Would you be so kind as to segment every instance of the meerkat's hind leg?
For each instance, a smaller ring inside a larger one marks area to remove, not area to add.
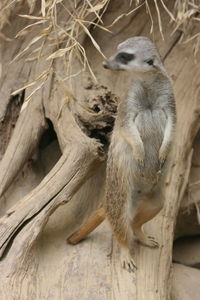
[[[137,268],[136,265],[136,264],[130,249],[128,247],[122,246],[120,248],[120,260],[122,268],[126,270],[130,273],[135,272]]]
[[[135,240],[129,223],[127,223],[127,217],[125,214],[126,219],[124,220],[119,218],[118,223],[112,223],[111,219],[110,219],[114,235],[120,247],[120,261],[122,268],[126,269],[130,273],[135,271],[137,269],[136,264],[134,260],[134,255],[133,251],[134,245]]]
[[[105,209],[107,218],[112,228],[113,234],[117,241],[120,248],[120,262],[122,267],[128,271],[133,273],[136,268],[136,265],[131,251],[131,241],[135,242],[133,234],[131,227],[130,220],[128,216],[128,206],[129,208],[128,201],[130,197],[127,187],[123,193],[119,193],[120,196],[114,195],[116,194],[109,192],[112,191],[108,189],[106,197]],[[117,187],[116,188],[118,191]]]
[[[158,248],[159,246],[159,244],[153,236],[148,236],[143,232],[141,228],[139,228],[137,232],[137,230],[135,230],[135,234],[136,238],[142,245],[152,248]]]
[[[131,224],[132,230],[135,237],[139,242],[145,246],[151,247],[152,248],[156,248],[160,246],[153,236],[147,236],[142,230],[142,226],[153,218],[158,214],[162,207],[162,201],[160,201],[157,197],[155,198],[152,197],[148,198],[146,196],[141,198],[139,206],[138,206],[134,217]]]
[[[132,232],[130,227],[130,230],[129,235],[128,235],[126,240],[126,244],[120,244],[120,261],[122,268],[129,272],[130,273],[134,273],[137,269],[136,263],[134,257],[135,240]]]

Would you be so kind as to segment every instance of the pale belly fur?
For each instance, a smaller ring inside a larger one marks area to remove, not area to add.
[[[114,160],[118,166],[119,170],[121,170],[119,173],[126,177],[126,180],[133,183],[134,188],[143,190],[147,192],[153,188],[158,180],[159,176],[159,150],[163,140],[165,125],[166,127],[166,117],[165,113],[161,110],[145,110],[140,112],[136,118],[135,121],[145,148],[145,163],[143,168],[139,167],[138,163],[135,159],[131,147],[124,138],[118,131],[113,132],[112,143],[112,154],[115,158]],[[123,181],[125,178],[122,178]]]

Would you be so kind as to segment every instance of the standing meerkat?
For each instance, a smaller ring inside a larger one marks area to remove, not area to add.
[[[161,189],[163,175],[165,167],[164,164],[167,158],[173,138],[176,119],[175,103],[171,81],[163,65],[159,54],[154,44],[147,37],[134,37],[126,40],[118,46],[115,55],[109,58],[104,64],[105,69],[128,71],[132,77],[132,82],[126,97],[120,101],[117,115],[113,131],[108,155],[106,183],[106,199],[105,204],[106,214],[113,230],[114,234],[121,246],[121,255],[123,267],[130,271],[134,271],[135,264],[131,254],[134,243],[136,240],[146,246],[157,248],[158,244],[153,237],[148,237],[142,230],[142,225],[156,216],[161,209],[164,201]]]

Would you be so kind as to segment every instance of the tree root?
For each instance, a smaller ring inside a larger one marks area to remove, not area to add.
[[[42,134],[47,126],[43,112],[41,103],[38,103],[38,101],[33,102],[29,103],[27,107],[20,114],[16,127],[14,131],[10,142],[7,148],[0,165],[1,172],[0,173],[0,196],[4,193],[9,186],[12,181],[18,173],[23,166],[26,161],[30,158],[36,148]]]
[[[100,163],[98,153],[99,143],[94,142],[93,146],[89,138],[88,146],[86,143],[81,144],[77,143],[73,144],[65,150],[59,161],[39,185],[28,195],[8,211],[4,217],[0,221],[0,250],[0,254],[1,256],[9,243],[13,238],[17,231],[22,229],[31,219],[37,216],[42,212],[45,219],[60,205],[68,202],[79,188],[86,180]],[[32,232],[27,232],[26,235],[32,235]],[[43,210],[47,212],[47,217],[43,211]],[[40,221],[41,226],[43,222]]]

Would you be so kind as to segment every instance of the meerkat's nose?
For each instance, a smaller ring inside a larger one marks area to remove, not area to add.
[[[106,69],[110,68],[108,66],[108,62],[106,61],[103,62],[103,67]]]

